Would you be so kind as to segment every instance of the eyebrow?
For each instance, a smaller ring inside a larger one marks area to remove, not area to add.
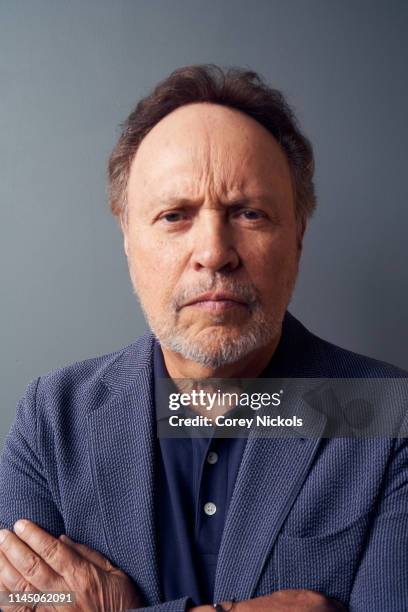
[[[219,203],[226,208],[236,206],[244,206],[254,202],[262,203],[268,201],[273,203],[274,199],[271,194],[259,194],[253,195],[243,194],[234,197],[227,201],[220,201]],[[163,197],[152,202],[155,208],[158,208],[162,206],[177,207],[199,207],[202,203],[202,199],[192,199],[175,196],[171,196],[167,197]]]

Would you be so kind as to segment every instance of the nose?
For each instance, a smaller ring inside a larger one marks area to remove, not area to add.
[[[194,270],[198,271],[206,269],[213,273],[218,272],[231,272],[240,266],[240,259],[235,247],[232,229],[229,224],[224,211],[215,209],[201,210],[199,221],[195,225],[195,230],[192,238],[193,242],[192,249],[192,263]]]

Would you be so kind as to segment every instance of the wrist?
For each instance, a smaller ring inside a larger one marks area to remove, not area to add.
[[[212,607],[215,612],[230,612],[234,610],[232,609],[236,610],[236,606],[237,602],[233,598],[232,600],[225,602],[214,603]]]
[[[187,612],[236,612],[238,604],[235,600],[228,600],[230,601],[225,601],[212,604],[208,604],[195,607],[187,608]]]

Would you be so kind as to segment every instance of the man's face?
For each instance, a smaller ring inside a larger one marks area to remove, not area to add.
[[[294,194],[288,162],[282,149],[270,133],[253,119],[238,111],[217,105],[200,103],[181,107],[161,120],[142,141],[131,166],[128,188],[128,219],[122,224],[131,279],[149,324],[163,346],[191,360],[213,368],[237,361],[279,337],[282,321],[296,280],[303,230],[295,219]]]

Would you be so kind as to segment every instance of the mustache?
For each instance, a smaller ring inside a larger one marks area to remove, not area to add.
[[[172,300],[172,306],[176,312],[180,310],[185,303],[195,299],[204,293],[211,291],[224,292],[228,292],[238,300],[246,303],[251,310],[260,303],[260,297],[257,288],[250,282],[245,282],[230,278],[226,278],[220,279],[216,277],[212,277],[200,281],[192,286],[178,289],[174,292]]]

